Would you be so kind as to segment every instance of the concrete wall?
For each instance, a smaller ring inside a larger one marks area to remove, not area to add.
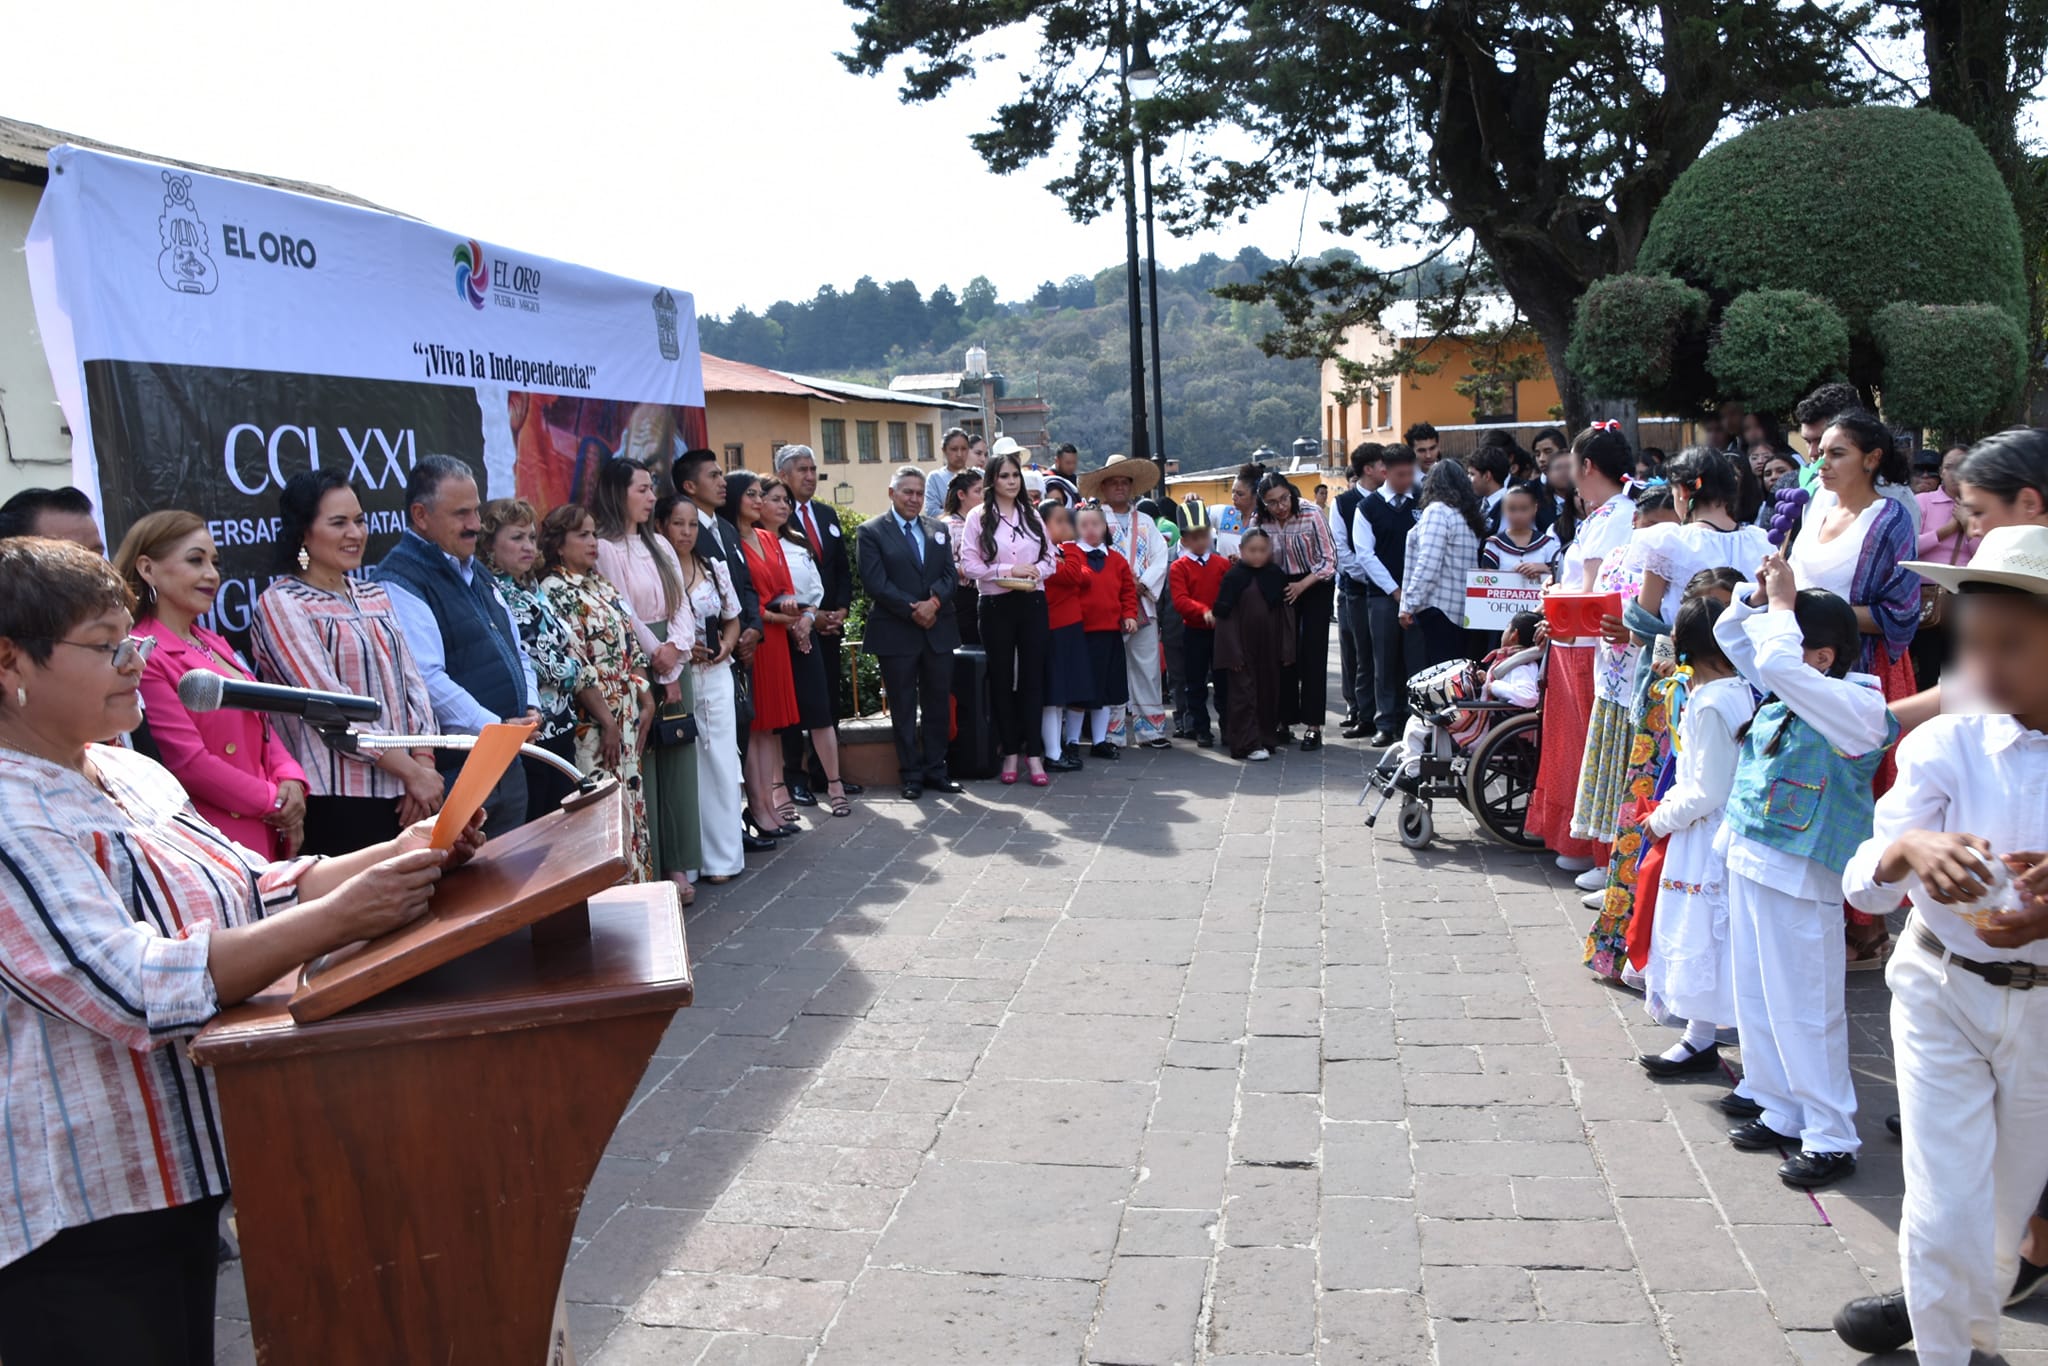
[[[0,501],[27,487],[65,485],[70,479],[70,439],[56,396],[35,323],[22,247],[40,196],[39,188],[11,181],[0,181]]]

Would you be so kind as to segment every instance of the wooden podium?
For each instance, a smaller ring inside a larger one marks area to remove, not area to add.
[[[474,865],[448,875],[421,921],[313,967],[222,1015],[192,1041],[192,1058],[217,1074],[257,1359],[269,1366],[539,1366],[551,1360],[551,1331],[560,1283],[587,1182],[674,1012],[692,997],[677,891],[668,883],[613,887],[627,864],[620,794],[614,789],[583,809],[559,811],[485,847]]]

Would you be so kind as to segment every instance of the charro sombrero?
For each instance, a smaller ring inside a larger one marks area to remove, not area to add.
[[[1999,527],[1986,533],[1969,564],[1960,566],[1928,561],[1906,561],[1901,566],[1942,587],[1957,592],[1972,584],[1992,584],[2039,594],[2048,594],[2048,527],[2033,525]]]
[[[1132,498],[1139,497],[1156,486],[1159,480],[1159,472],[1156,464],[1148,460],[1139,460],[1121,453],[1110,455],[1103,467],[1082,474],[1079,479],[1080,491],[1085,497],[1098,498],[1101,483],[1110,478],[1129,478],[1132,482]]]

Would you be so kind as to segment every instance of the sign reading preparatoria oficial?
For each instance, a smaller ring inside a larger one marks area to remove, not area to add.
[[[663,473],[678,452],[706,440],[694,299],[690,293],[512,251],[395,215],[255,184],[71,147],[59,147],[25,247],[38,325],[73,441],[74,483],[96,496],[110,547],[146,512],[180,507],[206,518],[222,551],[224,584],[215,615],[221,628],[239,632],[273,571],[278,491],[295,472],[321,467],[347,476],[371,517],[373,561],[402,527],[404,478],[421,455],[448,453],[471,463],[486,497],[523,496],[545,510],[582,497],[604,462],[621,454],[649,459]]]

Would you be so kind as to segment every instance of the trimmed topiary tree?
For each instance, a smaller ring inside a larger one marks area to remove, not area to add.
[[[1953,311],[1963,305],[1988,306],[2024,330],[2028,305],[2018,220],[2005,184],[1979,140],[1954,118],[1924,109],[1867,107],[1812,112],[1761,124],[1707,152],[1675,182],[1647,228],[1636,270],[1701,290],[1707,303],[1697,335],[1668,336],[1665,315],[1640,319],[1645,337],[1631,337],[1621,315],[1575,335],[1569,361],[1597,392],[1684,411],[1730,396],[1775,413],[1835,365],[1866,391],[1929,394],[1944,389],[1946,374],[1906,372],[1920,358],[1959,354],[1991,325],[1982,314]],[[1936,307],[1889,351],[1880,346],[1877,320],[1883,309],[1901,304]],[[1677,356],[1667,381],[1650,384],[1639,359],[1645,347]],[[2018,370],[2008,381],[2000,349],[1994,414],[2018,396]],[[1828,335],[1801,340],[1785,327],[1796,315],[1821,321]],[[1846,332],[1846,358],[1836,333],[1815,304],[1833,314]],[[1733,305],[1761,292],[1780,296],[1734,312]],[[1950,326],[1964,331],[1938,343],[1933,334]],[[1682,358],[1695,348],[1704,363],[1689,367]]]
[[[1721,393],[1739,396],[1756,409],[1783,413],[1818,384],[1846,376],[1850,357],[1850,331],[1840,312],[1827,300],[1803,290],[1764,289],[1738,296],[1725,308],[1705,362]]]
[[[1623,274],[1596,281],[1579,299],[1567,362],[1597,397],[1653,397],[1670,391],[1675,377],[1698,360],[1691,353],[1707,322],[1708,298],[1703,292],[1664,275]]]
[[[2025,333],[2002,308],[1992,305],[1918,305],[1901,303],[1885,307],[1876,317],[1874,329],[1883,359],[1885,383],[1881,398],[1887,417],[1895,423],[1935,429],[1948,437],[1970,437],[1988,428],[2023,382],[2027,354]]]

